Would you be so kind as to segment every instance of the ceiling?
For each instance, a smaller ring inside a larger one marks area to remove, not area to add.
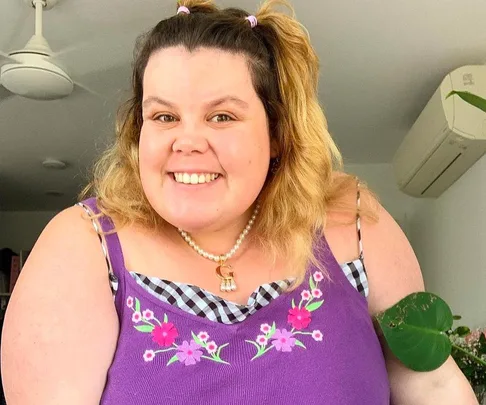
[[[448,72],[461,65],[486,63],[486,2],[482,0],[419,0],[396,1],[384,0],[293,0],[297,15],[309,30],[314,44],[321,58],[322,70],[320,93],[331,131],[342,152],[347,163],[389,163],[395,150],[442,79]],[[54,101],[35,101],[12,96],[0,103],[0,210],[57,210],[70,205],[87,178],[91,163],[113,136],[113,120],[117,107],[127,94],[133,45],[138,34],[151,28],[158,20],[173,15],[177,2],[164,0],[62,0],[52,10],[44,12],[44,35],[54,51],[63,51],[63,60],[71,74],[77,81],[103,95],[102,99],[80,89],[66,99]],[[1,0],[0,13],[0,50],[6,53],[23,47],[33,33],[34,11],[25,4],[25,0]],[[61,171],[50,171],[40,165],[45,158],[57,158],[69,163],[68,169]],[[218,1],[221,6],[238,6],[254,12],[257,8],[258,0]],[[47,196],[47,191],[61,191],[64,196]]]

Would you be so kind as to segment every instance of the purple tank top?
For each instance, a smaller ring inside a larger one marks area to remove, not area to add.
[[[368,312],[366,299],[349,283],[324,239],[316,255],[332,277],[330,282],[315,268],[309,268],[305,282],[292,292],[283,294],[241,322],[228,325],[190,314],[153,296],[135,281],[124,266],[123,255],[117,233],[105,236],[113,271],[118,279],[118,290],[114,299],[120,323],[120,329],[116,352],[108,373],[100,405],[203,404],[311,404],[334,405],[390,405],[389,383],[382,351]],[[100,218],[101,226],[104,232],[113,228],[109,218]],[[94,198],[83,202],[97,213]]]

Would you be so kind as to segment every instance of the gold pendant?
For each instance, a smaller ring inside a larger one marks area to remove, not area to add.
[[[231,270],[232,266],[225,264],[224,261],[221,261],[219,266],[216,268],[216,272],[217,276],[221,279],[220,291],[225,292],[229,292],[236,291],[237,287],[234,278],[234,274]]]

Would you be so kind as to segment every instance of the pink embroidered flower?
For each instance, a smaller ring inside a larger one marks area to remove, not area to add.
[[[127,304],[128,308],[133,308],[134,302],[134,301],[133,297],[129,296],[127,299]]]
[[[296,307],[289,310],[288,319],[288,323],[292,324],[292,327],[298,330],[304,329],[310,324],[311,320],[311,312],[304,308],[300,308]]]
[[[271,328],[272,327],[268,324],[262,324],[260,328],[260,331],[266,334],[270,332]]]
[[[217,344],[213,341],[206,343],[206,349],[209,354],[212,354],[216,352],[218,348]]]
[[[321,273],[323,272],[317,271],[313,274],[314,281],[319,282],[323,280],[324,278],[323,274]]]
[[[322,297],[322,292],[321,290],[316,288],[317,289],[312,290],[312,295],[314,298],[318,298]]]
[[[147,362],[152,361],[155,357],[155,352],[152,350],[146,350],[143,356],[143,357],[146,363]]]
[[[306,290],[305,290],[301,292],[301,296],[303,300],[307,301],[310,300],[311,296],[311,295],[310,291]]]
[[[194,365],[199,362],[203,353],[200,349],[201,346],[197,344],[193,339],[191,342],[184,341],[181,345],[178,346],[178,352],[176,355],[179,361],[187,366],[190,365]]]
[[[272,344],[276,349],[278,351],[287,352],[291,352],[293,347],[295,346],[295,342],[296,340],[293,336],[291,332],[285,329],[279,330],[281,329],[276,329],[275,333],[272,338]]]
[[[132,314],[132,321],[135,323],[137,323],[141,321],[142,320],[142,316],[140,312],[137,311]]]
[[[257,335],[256,342],[259,344],[263,346],[266,346],[268,342],[268,339],[263,335],[259,335],[258,337]]]
[[[323,335],[319,330],[315,330],[312,332],[312,336],[315,341],[322,341],[323,339]]]
[[[200,340],[205,343],[206,343],[209,338],[209,336],[207,332],[200,332],[197,336],[199,340]]]
[[[162,323],[161,327],[156,325],[151,333],[152,335],[152,340],[157,343],[161,346],[171,346],[174,342],[178,335],[178,331],[172,323]]]
[[[146,309],[148,310],[143,311],[142,315],[145,320],[150,320],[154,319],[154,313],[150,310]]]

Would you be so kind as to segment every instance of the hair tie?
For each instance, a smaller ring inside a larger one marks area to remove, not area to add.
[[[258,22],[257,18],[253,15],[251,15],[245,18],[245,19],[249,21],[250,22],[251,28],[253,28],[257,26]]]
[[[188,14],[190,14],[190,10],[186,7],[184,6],[180,6],[177,11],[177,14],[183,13]]]

